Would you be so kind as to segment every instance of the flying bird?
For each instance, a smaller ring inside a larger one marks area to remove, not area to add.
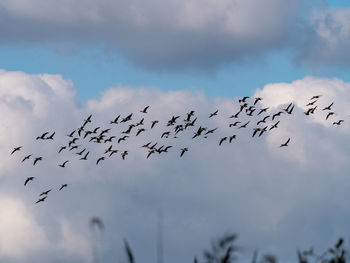
[[[59,187],[59,191],[60,191],[64,188],[68,186],[67,184],[62,184],[60,188]]]
[[[33,155],[31,154],[26,156],[25,156],[22,161],[23,162],[28,159]]]
[[[43,192],[38,196],[48,195],[48,193],[53,189],[49,189],[49,190]]]
[[[334,102],[331,103],[331,104],[321,110],[324,110],[322,111],[327,110],[331,110],[332,105],[333,107]]]
[[[146,106],[143,110],[140,110],[141,113],[147,113],[147,111],[149,107],[150,106]]]
[[[68,161],[67,159],[66,162],[65,160],[62,164],[58,164],[58,166],[62,167],[63,169]]]
[[[153,120],[155,121],[152,121],[151,129],[160,121],[156,120]]]
[[[217,115],[218,111],[217,109],[216,111],[210,114],[209,117],[210,118]]]
[[[21,150],[22,146],[18,146],[20,147],[15,147],[11,153],[11,155],[17,151]]]
[[[47,197],[48,196],[45,196],[36,201],[36,204],[40,202],[44,202]]]
[[[38,157],[34,159],[33,166],[38,162],[38,161],[44,159],[42,157]]]
[[[219,146],[225,141],[227,140],[227,139],[226,135],[225,137],[223,137],[220,139]]]
[[[188,148],[182,148],[181,150],[180,157],[182,157],[187,150],[188,152]]]
[[[26,186],[28,182],[33,180],[36,178],[34,177],[28,177],[25,181],[24,186]]]
[[[120,117],[120,115],[119,115],[112,121],[110,121],[110,124],[118,124],[118,121]]]
[[[101,157],[97,159],[96,165],[98,165],[99,162],[105,159],[104,157]]]
[[[280,145],[280,147],[284,147],[288,146],[289,141],[290,143],[290,138],[288,138],[288,140],[284,143]]]

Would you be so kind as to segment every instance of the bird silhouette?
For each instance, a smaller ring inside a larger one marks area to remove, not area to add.
[[[326,117],[326,120],[331,116],[335,114],[335,112],[329,112]]]
[[[26,156],[22,159],[22,163],[23,162],[28,159],[33,155],[31,154]]]
[[[151,129],[159,122],[158,120],[154,120],[153,122],[152,120]]]
[[[96,165],[100,164],[98,163],[106,158],[105,157],[101,157],[97,159],[96,164]]]
[[[68,161],[67,159],[66,162],[65,160],[62,164],[58,164],[58,166],[62,167],[63,169]]]
[[[290,143],[290,138],[288,138],[288,140],[284,143],[281,144],[280,147],[284,147],[288,146],[289,141]]]
[[[130,114],[121,120],[121,123],[126,122],[131,120],[133,113]]]
[[[44,202],[47,197],[48,196],[45,196],[41,198],[36,201],[36,204],[40,202]]]
[[[181,150],[180,157],[182,157],[187,150],[188,152],[188,148],[182,148]]]
[[[333,107],[334,102],[331,103],[331,104],[321,110],[325,111],[323,110],[329,110],[330,112],[332,105]]]
[[[29,181],[31,181],[35,179],[35,177],[29,177],[25,180],[24,185],[25,187]]]
[[[120,115],[119,115],[112,121],[110,121],[110,124],[118,124],[118,121],[120,117]]]
[[[44,140],[46,135],[48,134],[48,132],[44,132],[41,136],[36,137],[36,140],[40,140],[38,139],[43,140]]]
[[[229,136],[229,143],[231,143],[233,139],[236,139],[236,135],[231,135],[233,136]]]
[[[78,160],[87,160],[87,156],[89,155],[89,152],[87,152],[84,157],[83,157]]]
[[[62,184],[60,188],[59,187],[59,191],[60,191],[64,188],[68,186],[67,184]]]
[[[33,166],[34,166],[38,161],[44,159],[41,157],[37,157],[34,159]]]
[[[149,107],[150,106],[146,106],[143,110],[140,110],[141,113],[147,113],[147,111]]]
[[[23,146],[18,146],[20,147],[15,147],[11,153],[11,155],[15,153],[16,151],[20,151],[22,147]]]
[[[219,147],[224,141],[228,140],[227,139],[226,135],[225,137],[222,137],[219,142]]]
[[[209,117],[210,118],[217,115],[218,111],[217,109],[216,111],[210,114]]]
[[[128,151],[123,151],[125,152],[121,153],[122,158],[124,161],[127,154],[128,156]]]
[[[48,195],[48,193],[53,189],[49,189],[49,190],[43,192],[38,196]]]

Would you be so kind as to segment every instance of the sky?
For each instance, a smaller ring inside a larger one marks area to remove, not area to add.
[[[93,243],[98,244],[100,262],[126,262],[122,239],[127,238],[138,262],[152,262],[156,260],[158,213],[162,211],[164,262],[192,262],[195,255],[201,260],[202,251],[210,246],[210,241],[227,232],[239,233],[240,259],[245,260],[251,257],[255,248],[262,253],[274,253],[283,262],[296,262],[296,248],[307,249],[312,246],[320,252],[335,242],[339,236],[348,237],[349,162],[350,78],[348,72],[350,64],[350,6],[347,1],[255,0],[161,0],[87,0],[43,1],[6,0],[0,2],[0,111],[2,116],[0,145],[2,161],[0,167],[0,262],[93,262]],[[77,136],[77,130],[91,114],[91,121],[84,126],[84,131],[110,129],[106,134],[117,137],[110,142],[96,144]],[[175,138],[174,127],[166,125],[172,116],[180,116],[176,123],[183,123],[191,109],[195,111],[196,126],[183,131]],[[252,106],[255,97],[261,97],[251,118],[244,109],[234,127],[235,119],[229,117],[240,110],[239,99],[248,95],[247,103]],[[278,127],[252,139],[252,131],[264,116],[269,116],[266,124],[269,128],[279,120]],[[141,146],[149,142],[172,146],[167,153],[154,153],[147,159],[148,150]],[[94,236],[88,222],[92,217],[99,217],[106,227]],[[78,138],[77,150],[59,149],[71,140],[67,135],[73,131]],[[126,141],[117,142],[132,122],[135,126],[144,117],[144,123],[134,127]],[[213,134],[192,138],[199,126],[208,130],[217,128]],[[120,114],[120,120],[133,112],[131,121],[117,124],[109,123]],[[78,150],[84,150],[90,154],[88,160],[79,160]],[[45,132],[49,135],[55,132],[53,140],[35,139]],[[50,189],[46,200],[37,204],[39,194]],[[110,157],[104,153],[110,146],[119,151]],[[309,108],[315,106],[315,114],[305,115]],[[284,110],[292,102],[293,115]],[[272,115],[279,111],[285,112],[272,121]],[[34,157],[42,156],[43,160],[33,165]],[[249,120],[248,129],[238,128]],[[24,186],[27,177],[36,177]],[[96,161],[102,156],[106,157],[97,166]],[[146,130],[135,136],[141,126]],[[151,129],[152,120],[160,121]],[[280,147],[289,138],[288,147]],[[19,146],[23,148],[11,154],[12,150]],[[139,112],[149,105],[147,113]],[[189,149],[180,157],[182,148]],[[67,160],[66,168],[58,167]],[[128,152],[124,161],[120,154]],[[68,185],[59,192],[61,184]],[[237,135],[230,143],[229,136]],[[162,134],[169,131],[169,139]],[[267,112],[257,113],[265,107]],[[218,109],[217,115],[208,117]],[[331,110],[322,110],[330,105]],[[334,124],[343,119],[341,125]]]

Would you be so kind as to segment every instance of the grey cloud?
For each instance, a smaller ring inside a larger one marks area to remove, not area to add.
[[[233,1],[176,1],[172,0],[164,1],[155,0],[151,1],[108,1],[67,1],[61,2],[36,0],[28,4],[21,0],[1,2],[0,7],[0,30],[1,36],[0,43],[6,44],[33,45],[49,45],[64,46],[68,43],[80,46],[101,44],[109,51],[122,53],[135,63],[148,69],[159,70],[180,70],[184,68],[201,69],[214,69],[227,63],[243,61],[248,58],[253,58],[274,50],[286,47],[292,39],[298,23],[297,17],[300,4],[298,0],[279,1],[275,0],[264,1],[264,4],[257,0]]]

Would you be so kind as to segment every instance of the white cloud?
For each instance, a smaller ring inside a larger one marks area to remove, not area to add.
[[[30,211],[20,199],[2,195],[0,198],[1,205],[0,216],[0,258],[12,258],[20,260],[23,260],[29,257],[35,252],[47,249],[48,245],[48,241],[44,231]]]
[[[243,247],[265,249],[274,247],[282,258],[294,258],[296,246],[306,248],[313,245],[317,248],[327,246],[329,239],[333,240],[349,231],[347,219],[350,212],[347,205],[349,182],[347,175],[349,150],[348,146],[349,84],[338,79],[326,79],[309,77],[289,83],[270,84],[255,92],[255,96],[263,96],[262,107],[268,106],[273,113],[291,102],[295,104],[294,114],[280,116],[279,128],[259,137],[252,138],[252,129],[263,114],[253,118],[240,116],[241,123],[250,120],[249,129],[238,129],[227,125],[234,121],[228,118],[231,114],[236,113],[239,107],[237,99],[209,98],[200,93],[194,94],[187,91],[163,92],[153,88],[137,88],[120,85],[105,91],[99,100],[91,100],[79,107],[75,102],[75,89],[71,82],[54,75],[31,75],[23,73],[1,71],[0,83],[6,83],[8,88],[0,91],[0,110],[3,116],[8,116],[2,123],[2,136],[0,140],[2,165],[0,190],[10,196],[16,196],[20,200],[27,200],[29,215],[40,215],[43,235],[48,237],[49,251],[40,246],[36,249],[41,253],[47,262],[74,257],[83,262],[89,257],[87,232],[89,218],[99,216],[105,222],[106,230],[101,237],[101,258],[106,261],[123,257],[121,238],[128,238],[137,259],[154,260],[156,244],[156,212],[161,206],[164,214],[164,252],[170,263],[191,260],[209,245],[209,239],[229,229],[240,233],[239,242]],[[91,152],[87,161],[80,161],[76,152],[66,150],[58,154],[59,147],[66,144],[69,139],[66,134],[79,127],[87,116],[92,114],[92,121],[85,129],[111,128],[110,134],[118,137],[128,127],[128,123],[115,125],[108,124],[119,114],[124,117],[133,112],[132,124],[144,117],[144,125],[147,130],[136,138],[134,129],[130,138],[125,142],[111,144],[120,152],[95,165],[96,161],[110,144],[95,144],[79,139],[80,148],[86,147]],[[177,138],[161,139],[161,134],[171,128],[165,125],[173,115],[180,115],[181,123],[189,110],[194,110],[197,118],[196,128],[180,133]],[[146,160],[147,151],[139,146],[150,141],[173,146],[167,154],[155,154]],[[190,139],[199,125],[219,130],[207,138]],[[318,109],[313,116],[305,116],[306,105],[312,95],[322,95],[318,101]],[[33,168],[32,161],[21,163],[22,158],[29,153],[43,156],[44,160]],[[36,141],[35,137],[45,131],[56,132],[55,139],[51,141]],[[320,109],[328,105],[334,100],[333,110],[338,114],[325,121],[325,112]],[[53,188],[45,202],[34,204],[40,192]],[[218,145],[220,137],[236,134],[237,138],[233,143],[223,142],[222,147]],[[332,121],[342,117],[346,121],[340,126],[331,125]],[[24,188],[23,183],[27,176],[38,177]],[[291,138],[290,146],[283,148],[278,147],[287,137]],[[23,149],[10,156],[12,148],[22,144]],[[143,114],[138,111],[150,104],[149,114]],[[190,150],[180,159],[180,150],[187,146]],[[129,153],[123,162],[120,153],[127,149]],[[150,122],[155,119],[160,121],[151,131]],[[65,160],[69,160],[66,169],[57,166]],[[218,116],[208,119],[209,114],[217,109]],[[68,183],[68,187],[58,192],[58,188],[64,183]],[[9,218],[12,212],[5,209],[4,216]],[[14,250],[13,243],[8,243],[8,251]]]

